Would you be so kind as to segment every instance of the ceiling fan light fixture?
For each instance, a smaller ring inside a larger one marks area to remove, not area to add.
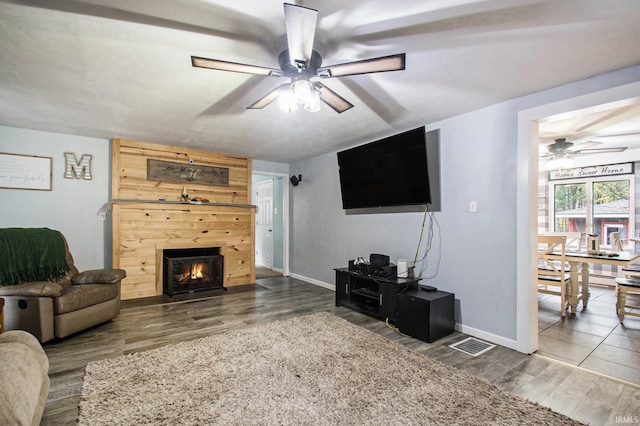
[[[299,100],[303,102],[311,96],[312,88],[312,83],[308,80],[304,80],[300,79],[302,80],[297,80],[292,83],[291,87],[295,95]]]
[[[308,112],[316,112],[321,110],[321,100],[320,91],[315,87],[313,83],[308,80],[301,79],[293,82],[289,88],[280,92],[279,97],[280,109],[284,112],[291,112],[295,111],[301,106]]]
[[[280,109],[284,112],[295,112],[298,108],[298,101],[292,89],[288,89],[280,92],[279,97],[279,101]]]
[[[304,110],[308,112],[317,112],[321,110],[321,105],[320,92],[314,88],[312,88],[307,99],[305,100],[304,105]]]

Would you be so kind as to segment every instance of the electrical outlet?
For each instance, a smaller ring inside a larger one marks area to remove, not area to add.
[[[469,212],[474,213],[478,212],[477,211],[477,201],[473,200],[469,202]]]
[[[98,214],[98,216],[101,221],[105,221],[106,219],[106,212],[104,211],[100,211]]]

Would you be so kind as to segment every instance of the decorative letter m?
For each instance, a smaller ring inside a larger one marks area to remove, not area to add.
[[[74,178],[79,179],[92,180],[91,167],[92,155],[88,154],[83,154],[79,162],[78,162],[74,153],[66,152],[64,153],[65,159],[65,171],[64,178],[70,179]]]

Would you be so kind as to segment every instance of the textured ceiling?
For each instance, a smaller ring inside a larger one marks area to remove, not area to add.
[[[294,3],[319,10],[315,47],[327,65],[405,52],[407,70],[322,80],[327,85],[356,106],[340,115],[324,105],[320,112],[282,113],[275,103],[259,111],[245,108],[286,80],[191,67],[190,55],[278,68],[277,56],[286,46],[283,6],[281,1],[163,0],[146,1],[106,0],[27,0],[0,2],[0,125],[101,138],[123,138],[245,155],[268,161],[291,162],[382,137],[517,97],[640,63],[640,0],[487,0],[405,0],[391,3],[385,0],[311,0]]]

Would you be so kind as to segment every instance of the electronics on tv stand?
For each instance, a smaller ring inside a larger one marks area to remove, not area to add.
[[[371,254],[368,262],[364,257],[359,257],[354,260],[349,260],[348,267],[349,271],[355,272],[375,277],[386,278],[396,277],[397,273],[397,266],[389,261],[389,256],[380,254]]]

